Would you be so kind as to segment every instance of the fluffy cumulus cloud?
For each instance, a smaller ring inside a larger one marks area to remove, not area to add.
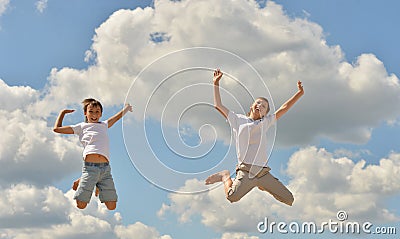
[[[53,187],[47,187],[43,189],[39,189],[36,187],[25,184],[19,184],[3,190],[0,199],[1,216],[0,221],[1,228],[24,228],[40,226],[47,226],[56,223],[65,223],[69,220],[64,209],[69,207],[69,203],[67,199],[60,191]]]
[[[221,83],[223,101],[230,108],[238,112],[246,112],[251,102],[251,96],[268,95],[265,84],[271,92],[274,103],[278,107],[295,92],[297,79],[303,81],[306,94],[278,125],[280,145],[305,144],[322,137],[341,142],[363,143],[369,140],[373,128],[386,121],[395,126],[400,113],[399,101],[400,89],[398,77],[386,71],[384,64],[372,54],[361,54],[354,63],[347,62],[340,47],[327,45],[323,30],[319,25],[307,20],[288,17],[280,6],[269,0],[263,9],[254,1],[240,0],[184,0],[180,1],[156,0],[153,7],[117,11],[98,27],[86,59],[93,61],[87,69],[64,68],[51,70],[46,88],[38,90],[23,86],[10,86],[0,79],[0,122],[3,127],[0,148],[0,162],[8,167],[0,168],[0,214],[3,227],[15,220],[14,229],[10,225],[2,231],[1,238],[81,238],[88,235],[92,238],[119,238],[140,232],[143,238],[170,238],[143,224],[123,225],[115,218],[109,218],[100,207],[89,209],[88,215],[77,211],[67,201],[72,202],[71,193],[65,195],[49,185],[72,172],[79,171],[81,147],[75,138],[55,135],[51,130],[55,115],[59,110],[68,106],[75,106],[85,97],[96,97],[107,106],[121,105],[126,97],[134,106],[134,119],[141,121],[144,115],[163,122],[174,128],[178,119],[186,125],[198,130],[203,123],[213,122],[220,139],[229,138],[226,122],[208,105],[212,103],[211,68],[220,67],[226,73]],[[291,208],[278,204],[270,197],[256,189],[236,204],[228,204],[220,189],[197,195],[170,195],[171,205],[163,205],[160,215],[170,212],[178,213],[181,221],[188,221],[196,214],[201,214],[203,224],[218,230],[237,231],[251,231],[263,217],[274,213],[285,219],[291,219],[296,214],[300,220],[321,220],[334,217],[338,209],[344,209],[357,219],[368,215],[373,219],[385,221],[395,220],[399,217],[383,204],[383,200],[399,193],[399,154],[393,154],[376,165],[367,165],[362,161],[355,163],[347,157],[337,158],[322,149],[310,147],[298,151],[289,161],[287,172],[292,179],[288,185],[296,196],[295,206]],[[185,185],[191,192],[203,187],[203,182],[192,180]],[[0,17],[8,6],[9,1],[0,0]],[[262,75],[262,81],[252,68],[234,54],[248,61]],[[195,49],[170,53],[181,49],[201,46],[212,47]],[[46,229],[40,229],[35,223],[46,225]],[[234,238],[242,234],[226,234]],[[203,137],[214,137],[206,132]]]
[[[28,86],[11,86],[7,85],[4,81],[0,79],[0,109],[10,111],[23,108],[26,108],[27,105],[37,100],[39,96],[40,92]]]
[[[43,117],[32,115],[28,109],[30,105],[38,100],[38,92],[28,87],[19,87],[9,86],[1,81],[0,86],[1,96],[0,121],[3,126],[2,136],[0,140],[0,162],[8,167],[1,167],[0,172],[0,185],[7,185],[22,182],[38,185],[48,185],[58,180],[62,180],[63,176],[70,174],[80,169],[81,148],[76,139],[63,137],[54,134],[51,129],[52,125]]]
[[[3,238],[77,238],[89,235],[98,235],[93,238],[101,238],[99,234],[112,231],[111,226],[109,222],[105,220],[107,216],[100,210],[96,210],[93,205],[88,211],[84,213],[75,208],[72,202],[72,192],[65,194],[60,190],[53,187],[40,188],[23,184],[19,184],[5,189],[0,198],[2,215],[1,220],[1,226],[6,236]]]
[[[189,222],[195,215],[200,214],[202,223],[207,226],[222,231],[252,232],[257,231],[257,225],[267,217],[271,220],[282,220],[287,222],[296,221],[303,221],[319,223],[330,219],[337,220],[336,215],[339,210],[343,210],[347,212],[350,221],[363,221],[367,220],[373,223],[391,222],[400,221],[400,216],[386,205],[387,199],[392,199],[400,194],[399,180],[400,160],[400,154],[392,153],[388,158],[384,158],[376,165],[371,164],[367,165],[365,161],[361,160],[355,163],[351,159],[344,157],[338,157],[322,148],[310,147],[299,150],[293,154],[288,163],[287,173],[291,178],[288,187],[293,193],[295,197],[294,205],[290,208],[274,200],[272,196],[257,189],[253,190],[237,203],[231,204],[225,199],[222,187],[216,189],[203,194],[195,195],[184,195],[170,194],[170,205],[164,204],[159,211],[160,217],[171,212],[178,214],[180,222]],[[202,187],[203,182],[195,180],[186,183],[185,187]]]
[[[65,193],[53,187],[39,188],[24,184],[19,184],[9,188],[5,188],[0,196],[0,238],[24,239],[29,238],[59,239],[64,238],[82,238],[86,237],[90,238],[109,239],[115,239],[132,238],[132,234],[136,238],[172,239],[169,235],[160,236],[156,230],[139,222],[134,224],[125,226],[121,224],[122,218],[118,212],[114,213],[109,213],[105,206],[99,203],[94,199],[87,209],[83,211],[76,208],[72,201],[73,191]]]
[[[288,17],[280,6],[269,0],[263,9],[253,1],[238,0],[233,2],[229,0],[214,2],[206,0],[197,1],[191,0],[179,1],[157,0],[152,8],[116,11],[97,29],[92,47],[87,53],[95,62],[87,69],[81,70],[66,68],[52,70],[46,96],[36,106],[36,112],[44,108],[48,115],[65,103],[65,98],[74,103],[89,95],[100,99],[107,105],[121,104],[125,98],[135,105],[135,117],[141,121],[144,115],[160,120],[164,111],[163,122],[175,128],[177,115],[188,114],[185,109],[198,103],[212,104],[212,86],[198,86],[198,83],[211,83],[212,72],[204,70],[188,70],[169,77],[180,70],[196,67],[212,68],[221,67],[227,74],[220,85],[232,94],[223,94],[223,102],[236,112],[246,112],[251,102],[251,96],[268,95],[264,83],[271,92],[276,108],[296,92],[296,80],[303,81],[306,94],[278,125],[279,134],[278,141],[279,145],[305,144],[322,137],[341,142],[364,143],[370,139],[372,129],[382,123],[397,120],[400,110],[398,104],[400,89],[398,77],[386,71],[383,63],[372,54],[361,54],[354,63],[347,62],[340,47],[327,45],[323,30],[318,24],[302,19]],[[225,123],[218,114],[210,114],[211,108],[194,107],[184,123],[197,130],[206,122],[205,115],[217,122],[214,126],[222,139],[227,137]],[[263,81],[243,62],[229,53],[213,50],[185,51],[164,56],[174,51],[195,46],[212,47],[229,51],[248,61],[262,75]],[[150,111],[145,112],[146,104],[150,107]],[[232,80],[229,74],[239,81]]]
[[[377,222],[399,220],[399,215],[387,208],[386,203],[386,199],[398,196],[400,192],[400,187],[397,182],[400,180],[399,172],[400,168],[400,154],[396,153],[392,153],[386,158],[382,158],[378,164],[368,164],[363,160],[356,161],[346,157],[337,157],[324,149],[319,149],[315,147],[310,147],[299,150],[289,160],[287,172],[289,176],[293,178],[289,184],[290,188],[296,193],[296,205],[293,210],[298,210],[304,220],[310,220],[316,217],[321,219],[325,218],[338,210],[345,210],[351,218],[356,220],[367,219]],[[288,212],[287,217],[291,217]]]

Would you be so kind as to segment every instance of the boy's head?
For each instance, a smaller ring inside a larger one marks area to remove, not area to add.
[[[102,116],[103,108],[100,102],[92,98],[87,98],[82,101],[85,118],[85,122],[90,123],[95,123],[99,122],[100,117]]]
[[[256,98],[252,105],[250,107],[250,112],[247,113],[247,116],[252,118],[256,120],[262,118],[267,115],[270,110],[268,99],[267,99],[263,97],[259,97],[257,98]]]

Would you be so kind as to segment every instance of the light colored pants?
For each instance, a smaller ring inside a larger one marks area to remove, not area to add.
[[[89,203],[95,186],[99,188],[100,192],[99,194],[99,198],[102,203],[110,201],[117,201],[117,196],[113,179],[111,173],[111,169],[108,163],[95,163],[85,162],[82,169],[82,174],[79,186],[75,194],[74,199],[84,202]]]
[[[269,167],[260,168],[257,170],[257,174],[252,177],[249,175],[249,171],[254,169],[254,166],[247,164],[243,164],[238,165],[236,171],[236,176],[231,187],[228,192],[227,198],[230,202],[234,202],[238,201],[245,195],[255,187],[259,187],[261,190],[269,192],[275,198],[279,201],[286,204],[291,206],[293,204],[294,198],[292,194],[279,180],[269,173],[270,169]]]

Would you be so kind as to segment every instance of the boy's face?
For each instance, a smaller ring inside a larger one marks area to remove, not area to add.
[[[98,106],[88,105],[88,106],[85,113],[84,111],[84,114],[87,118],[88,123],[95,123],[99,122],[99,120],[102,115],[101,108]]]
[[[262,99],[256,99],[255,101],[250,108],[251,112],[252,112],[255,119],[259,119],[265,116],[267,113],[269,107],[268,102]]]

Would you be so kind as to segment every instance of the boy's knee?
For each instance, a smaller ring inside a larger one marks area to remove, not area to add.
[[[294,198],[292,194],[289,195],[284,198],[276,197],[276,199],[289,206],[292,206],[294,201]]]
[[[232,191],[229,191],[227,196],[226,197],[229,202],[233,203],[239,201],[241,198],[241,196],[240,196],[236,193]]]
[[[86,202],[78,201],[77,199],[76,204],[77,202],[77,206],[79,209],[83,209],[86,208],[87,204]]]
[[[294,198],[292,194],[291,196],[286,204],[290,206],[292,206],[294,201]]]
[[[290,206],[292,206],[294,201],[294,197],[292,193],[290,191],[289,194],[287,197],[287,199],[285,203]]]
[[[116,208],[116,201],[107,201],[109,202],[105,202],[105,204],[108,210],[115,210]]]

